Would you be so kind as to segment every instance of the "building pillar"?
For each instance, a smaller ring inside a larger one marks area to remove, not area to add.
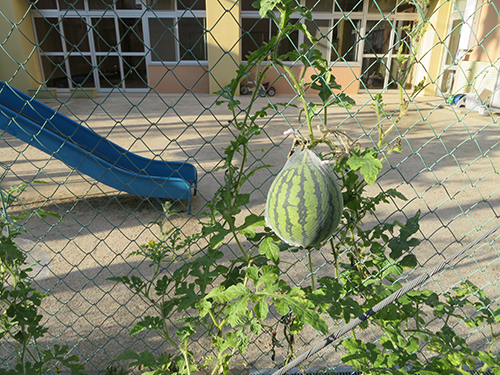
[[[35,80],[41,81],[41,75],[36,48],[34,35],[31,18],[29,14],[29,5],[26,1],[12,0],[2,0],[2,12],[4,17],[0,17],[0,40],[6,41],[0,49],[0,79],[25,92],[29,87],[33,87],[38,85]]]
[[[206,13],[207,35],[209,72],[209,92],[212,94],[231,82],[231,79],[235,77],[237,69],[241,61],[240,36],[241,32],[240,25],[240,5],[238,0],[227,0],[209,1],[207,0]]]
[[[430,6],[428,13],[430,17],[430,23],[424,36],[424,40],[419,51],[421,66],[418,66],[415,76],[414,83],[417,84],[424,78],[427,85],[423,91],[423,96],[436,96],[438,85],[440,81],[441,70],[443,66],[443,60],[446,50],[446,40],[451,12],[452,2],[445,0],[432,0]]]

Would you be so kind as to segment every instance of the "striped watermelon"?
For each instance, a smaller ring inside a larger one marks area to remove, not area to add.
[[[273,182],[267,196],[265,217],[267,225],[284,241],[288,244],[305,247],[318,245],[332,235],[339,224],[343,208],[343,201],[341,192],[333,172],[329,166],[321,164],[321,160],[309,148],[292,155]]]

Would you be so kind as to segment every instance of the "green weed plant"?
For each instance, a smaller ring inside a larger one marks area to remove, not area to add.
[[[39,310],[43,299],[48,296],[40,292],[33,286],[29,274],[32,270],[27,262],[27,257],[15,242],[15,238],[21,233],[22,227],[20,223],[24,220],[34,216],[44,219],[49,215],[60,218],[57,214],[40,209],[33,211],[23,211],[18,215],[11,215],[7,212],[9,207],[30,184],[24,183],[7,191],[0,191],[1,211],[0,222],[0,338],[13,346],[12,354],[14,358],[10,368],[0,365],[0,375],[40,375],[48,373],[62,366],[70,370],[71,375],[80,375],[85,367],[80,364],[77,356],[68,354],[70,349],[66,346],[55,345],[52,349],[41,348],[37,341],[44,337],[48,330],[41,322],[43,317]]]
[[[142,317],[131,331],[132,335],[145,331],[155,331],[172,350],[159,356],[149,350],[138,352],[129,350],[117,359],[129,362],[130,367],[146,369],[144,374],[191,374],[196,371],[208,372],[213,375],[226,374],[234,365],[235,356],[245,353],[254,336],[269,331],[273,339],[278,325],[284,325],[285,339],[282,344],[289,350],[284,361],[274,363],[279,368],[295,356],[294,340],[307,324],[323,335],[329,331],[327,320],[340,323],[352,320],[400,288],[404,273],[419,266],[413,251],[420,243],[418,237],[420,212],[416,212],[405,221],[381,222],[368,228],[363,224],[380,205],[407,198],[395,189],[388,189],[374,196],[367,195],[366,187],[375,183],[386,159],[392,153],[401,151],[400,140],[386,141],[393,126],[385,130],[378,124],[379,142],[375,147],[363,148],[345,132],[328,125],[328,110],[332,105],[350,109],[355,103],[353,99],[341,92],[328,63],[314,45],[318,42],[298,19],[312,20],[311,12],[292,0],[263,0],[256,4],[262,17],[268,17],[277,25],[278,33],[247,57],[248,64],[240,66],[230,84],[217,93],[233,115],[231,125],[234,138],[224,150],[222,186],[204,211],[200,233],[186,238],[178,228],[166,229],[159,223],[162,235],[159,241],[150,241],[132,255],[146,258],[153,270],[151,277],[127,276],[114,278],[155,308],[156,314]],[[290,285],[284,269],[291,273],[294,265],[282,267],[281,254],[299,250],[283,243],[266,225],[263,215],[244,214],[253,197],[242,189],[259,170],[269,167],[248,165],[249,141],[261,133],[257,120],[291,104],[285,103],[270,103],[259,109],[254,109],[259,90],[254,90],[248,106],[243,108],[237,94],[241,83],[253,79],[256,87],[260,87],[272,69],[282,72],[291,81],[301,106],[300,117],[307,134],[302,136],[299,129],[294,129],[294,147],[327,148],[320,156],[331,164],[339,178],[345,204],[341,225],[335,236],[316,248],[306,249],[309,253],[331,251],[334,260],[332,276],[318,278],[310,260],[310,283],[304,286]],[[427,289],[410,292],[360,326],[361,331],[376,326],[382,333],[377,343],[358,340],[358,330],[342,341],[343,362],[366,374],[466,374],[467,366],[500,375],[500,361],[490,353],[473,351],[454,331],[456,322],[464,322],[470,327],[492,326],[499,321],[499,310],[492,312],[490,301],[480,289],[469,282],[440,296]],[[304,33],[311,43],[280,56],[278,46],[296,31]],[[190,350],[193,342],[199,338],[199,333],[210,339],[212,355],[202,359]],[[314,70],[314,75],[295,77],[287,61],[297,61]],[[373,107],[380,121],[386,115],[383,98],[380,94],[375,97]],[[223,244],[237,249],[237,255],[222,265]],[[182,263],[171,276],[163,272],[174,259]],[[424,18],[406,33],[422,36]],[[308,102],[305,92],[317,92],[318,103]],[[191,251],[193,243],[206,240],[206,246],[196,252]],[[173,314],[180,315],[177,330],[169,325]],[[463,306],[471,307],[474,313],[465,315]],[[270,358],[275,359],[273,347],[268,349]],[[182,249],[188,255],[178,259]],[[412,56],[409,65],[418,64]],[[423,84],[418,84],[415,91],[421,90]],[[408,72],[404,69],[402,83]]]

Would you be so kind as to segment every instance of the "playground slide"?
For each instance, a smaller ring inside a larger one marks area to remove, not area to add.
[[[190,208],[192,187],[196,195],[197,171],[192,164],[185,162],[168,162],[149,159],[133,153],[104,138],[88,128],[55,111],[42,103],[0,81],[0,129],[60,160],[69,166],[93,178],[99,182],[124,192],[144,197],[188,200],[188,208]]]

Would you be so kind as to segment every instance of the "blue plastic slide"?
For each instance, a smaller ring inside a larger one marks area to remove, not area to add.
[[[185,162],[167,162],[145,158],[129,151],[108,140],[86,127],[53,110],[49,107],[12,87],[0,80],[0,129],[60,160],[69,166],[93,178],[99,182],[124,192],[144,197],[180,200],[188,200],[188,211],[191,206],[191,188],[196,195],[197,171],[192,164]]]

